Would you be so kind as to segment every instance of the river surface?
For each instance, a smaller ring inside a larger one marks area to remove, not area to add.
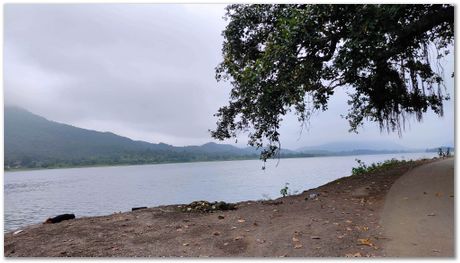
[[[436,153],[401,153],[395,154],[302,158],[274,160],[268,162],[265,170],[261,170],[263,163],[258,160],[210,162],[104,167],[58,169],[28,171],[6,172],[4,178],[4,230],[9,231],[33,224],[42,222],[48,217],[66,213],[74,213],[77,217],[105,215],[120,211],[130,211],[132,207],[188,203],[197,200],[236,202],[246,200],[256,200],[279,197],[281,188],[287,183],[291,194],[320,186],[341,177],[350,176],[352,167],[356,166],[356,157],[366,163],[379,162],[393,158],[405,160],[435,157]]]

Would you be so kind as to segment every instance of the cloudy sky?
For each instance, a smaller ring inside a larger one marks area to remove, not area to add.
[[[214,68],[221,60],[222,31],[227,23],[222,19],[225,5],[212,5],[108,4],[22,5],[7,4],[5,8],[4,55],[4,96],[6,105],[16,105],[52,120],[84,128],[112,132],[135,139],[156,143],[161,142],[176,145],[202,144],[211,141],[208,130],[215,127],[216,118],[212,116],[219,107],[226,104],[230,88],[229,84],[216,82],[214,78]],[[429,147],[454,143],[454,107],[453,100],[445,104],[445,116],[441,119],[431,113],[426,115],[422,123],[411,121],[402,138],[395,134],[381,133],[376,123],[367,123],[357,135],[348,132],[348,122],[339,116],[347,112],[346,92],[338,90],[330,102],[329,110],[313,116],[308,129],[302,129],[293,116],[287,117],[281,130],[283,147],[292,148],[335,141],[380,140],[395,142],[408,147]],[[443,61],[447,78],[453,70],[453,56]],[[446,87],[453,98],[453,79],[448,78]],[[239,145],[244,146],[244,137],[239,139]]]

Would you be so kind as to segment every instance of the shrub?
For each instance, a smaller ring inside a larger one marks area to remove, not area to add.
[[[382,162],[372,163],[371,165],[367,165],[362,161],[358,159],[354,159],[357,161],[358,165],[357,167],[353,167],[352,170],[352,175],[358,175],[370,173],[378,171],[384,170],[395,167],[399,165],[407,163],[412,161],[398,160],[393,158],[393,159]]]
[[[288,189],[289,189],[288,185],[290,184],[288,183],[286,183],[284,189],[283,187],[280,191],[280,194],[284,197],[288,195],[289,195]]]

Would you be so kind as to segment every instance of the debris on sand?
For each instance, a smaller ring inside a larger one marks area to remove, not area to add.
[[[195,201],[187,205],[181,206],[180,209],[183,212],[190,212],[207,213],[216,211],[220,211],[233,210],[237,209],[236,205],[232,203],[227,203],[222,201],[218,202],[199,201]]]
[[[14,232],[13,235],[16,235],[24,231],[22,230],[18,230]]]

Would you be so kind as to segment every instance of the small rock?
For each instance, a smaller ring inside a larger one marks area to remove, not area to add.
[[[301,244],[298,244],[294,245],[295,250],[296,249],[299,249],[303,247]]]
[[[18,230],[14,232],[13,235],[16,235],[24,231],[22,230]]]
[[[346,254],[345,257],[362,257],[361,253],[359,252],[353,254],[349,253],[351,254]]]
[[[320,239],[320,237],[318,236],[311,236],[311,239]]]
[[[183,246],[189,246],[189,243],[183,243]]]
[[[223,215],[219,215],[218,218],[219,219],[221,220],[225,218]]]
[[[239,240],[244,238],[242,236],[238,236],[233,239],[235,240]]]
[[[212,235],[219,236],[220,234],[220,232],[216,231],[212,233],[214,234]]]

